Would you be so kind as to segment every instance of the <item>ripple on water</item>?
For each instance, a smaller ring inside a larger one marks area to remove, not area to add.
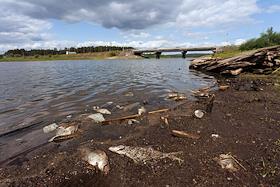
[[[68,61],[48,62],[0,63],[0,95],[1,99],[0,106],[0,130],[26,122],[31,123],[39,119],[45,119],[51,121],[57,118],[70,113],[78,113],[84,110],[87,105],[93,105],[97,102],[101,102],[113,101],[122,103],[141,101],[142,98],[163,99],[164,94],[169,90],[174,90],[188,94],[190,90],[198,88],[212,83],[215,78],[195,71],[188,71],[189,61],[185,59],[171,59],[153,60],[149,60],[111,60],[89,61]],[[135,92],[135,96],[129,99],[122,94],[128,91]]]

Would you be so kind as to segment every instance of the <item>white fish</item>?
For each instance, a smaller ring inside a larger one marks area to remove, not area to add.
[[[174,161],[178,161],[180,165],[182,162],[184,161],[175,155],[178,155],[183,153],[181,152],[163,153],[159,151],[157,151],[150,147],[135,147],[120,145],[118,146],[109,148],[110,151],[118,154],[127,156],[128,157],[138,164],[143,163],[152,162],[156,162],[159,160],[163,159],[168,158]]]
[[[195,117],[199,118],[199,119],[203,118],[204,114],[205,113],[201,110],[196,110],[194,113]]]
[[[83,149],[81,149],[82,156],[84,161],[86,161],[91,165],[98,168],[101,171],[106,175],[108,174],[110,169],[108,156],[107,155],[104,151],[99,150],[91,151],[89,149],[85,148]]]
[[[138,109],[138,114],[141,115],[147,112],[145,108],[144,107],[140,107],[142,108]]]
[[[130,119],[129,121],[128,119],[128,125],[139,124],[141,123],[139,121],[134,119]]]
[[[51,124],[47,126],[44,127],[43,130],[44,133],[49,133],[55,131],[58,127],[59,126],[55,123],[54,123],[52,124]]]
[[[78,126],[70,126],[66,128],[62,127],[58,127],[57,131],[55,136],[48,141],[51,142],[55,140],[56,138],[65,137],[69,136],[75,133],[76,133],[77,129],[78,131]]]
[[[111,115],[111,112],[109,110],[105,109],[96,109],[95,111],[102,114],[107,115]]]
[[[220,166],[224,169],[226,169],[232,172],[235,172],[239,170],[239,166],[235,159],[230,155],[228,154],[222,154],[218,157],[220,158],[216,158],[213,160],[217,161]]]
[[[100,123],[102,122],[105,121],[105,119],[103,115],[99,113],[95,114],[93,114],[87,117],[89,118],[93,120],[95,121],[93,122]]]

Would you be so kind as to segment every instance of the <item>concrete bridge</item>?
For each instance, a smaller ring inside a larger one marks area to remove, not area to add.
[[[214,53],[220,51],[220,48],[214,47],[195,47],[193,48],[173,48],[155,49],[139,50],[135,50],[133,51],[134,55],[141,56],[143,56],[145,54],[155,54],[157,59],[160,59],[161,54],[164,52],[181,52],[182,54],[182,58],[186,58],[187,51],[188,52],[189,52],[212,51]]]

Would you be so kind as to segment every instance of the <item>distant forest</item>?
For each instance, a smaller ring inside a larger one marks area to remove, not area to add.
[[[132,47],[126,47],[108,46],[95,46],[97,47],[92,46],[90,47],[86,47],[74,48],[74,47],[62,49],[59,50],[55,48],[53,49],[30,49],[32,50],[18,49],[10,50],[5,53],[4,56],[14,57],[31,56],[36,56],[53,55],[57,55],[66,54],[66,51],[80,53],[88,53],[101,52],[116,51],[120,51],[124,50],[133,49]]]

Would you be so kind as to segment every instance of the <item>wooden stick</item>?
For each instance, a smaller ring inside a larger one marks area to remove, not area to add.
[[[150,114],[163,113],[169,111],[169,109],[162,109],[158,110],[149,112],[147,113]]]
[[[137,114],[136,115],[132,115],[119,118],[112,119],[104,121],[101,123],[104,125],[108,124],[112,122],[125,120],[130,119],[134,119],[139,117],[142,115]]]
[[[117,121],[121,121],[129,119],[133,119],[138,118],[142,115],[137,114],[136,115],[132,115],[119,118],[118,118],[107,120],[101,123],[104,125],[107,125],[113,122]],[[169,111],[169,109],[159,109],[161,110],[157,110],[149,112],[148,113],[148,114],[152,114],[161,113]]]
[[[196,134],[190,133],[184,131],[172,130],[172,135],[177,137],[184,138],[189,138],[194,139],[196,140],[200,138],[200,136]]]
[[[274,74],[279,71],[280,71],[280,68],[276,69],[276,70],[271,73]]]
[[[236,158],[231,155],[229,156],[242,168],[246,171],[248,170],[236,159]]]

